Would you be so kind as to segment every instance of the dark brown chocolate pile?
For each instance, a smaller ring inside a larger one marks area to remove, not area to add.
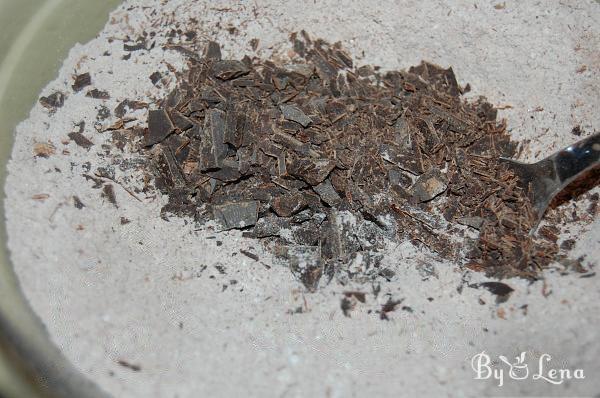
[[[529,203],[518,186],[516,178],[498,163],[499,156],[514,157],[515,148],[503,124],[496,121],[496,110],[483,99],[472,103],[461,100],[462,91],[452,71],[424,62],[408,71],[379,72],[379,67],[357,66],[338,43],[331,45],[302,33],[291,37],[296,57],[286,65],[258,59],[222,60],[218,43],[210,43],[201,57],[189,52],[189,71],[180,76],[179,86],[149,116],[143,152],[151,158],[157,188],[170,197],[163,214],[194,216],[200,221],[216,220],[223,229],[243,229],[246,235],[263,239],[307,286],[313,290],[320,281],[333,277],[367,280],[393,277],[393,270],[381,268],[379,251],[387,238],[398,242],[409,240],[457,263],[501,277],[517,275],[531,277],[555,258],[558,249],[553,239],[529,237],[532,220]],[[465,229],[480,230],[479,240],[466,239]]]

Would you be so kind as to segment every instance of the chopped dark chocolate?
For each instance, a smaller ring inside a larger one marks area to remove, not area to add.
[[[204,57],[209,60],[216,61],[220,61],[222,58],[221,54],[220,45],[217,43],[213,41],[209,41],[207,45],[204,53]]]
[[[280,105],[280,109],[282,113],[284,118],[298,123],[304,127],[306,127],[312,122],[311,118],[306,115],[301,109],[296,106],[283,104],[284,105]]]
[[[92,81],[91,79],[91,75],[88,73],[84,73],[79,75],[78,75],[74,78],[74,82],[72,86],[72,88],[75,92],[79,92],[80,91],[85,87],[91,85]]]
[[[391,312],[395,311],[396,307],[400,304],[402,303],[403,299],[395,300],[388,296],[388,300],[381,306],[381,308],[379,312],[381,321],[382,320],[389,320],[388,313]]]
[[[52,110],[56,110],[64,105],[65,95],[61,92],[57,91],[46,97],[41,97],[39,100],[40,104],[46,108]]]
[[[411,190],[414,197],[420,202],[429,201],[445,191],[447,186],[447,180],[440,170],[435,168],[419,176]]]
[[[366,302],[366,295],[364,292],[354,291],[348,291],[344,292],[344,294],[346,297],[352,297],[356,298],[359,302],[364,303]]]
[[[258,218],[258,201],[247,201],[245,202],[234,202],[221,205],[215,205],[213,208],[213,217],[220,223],[224,230],[233,229],[243,229],[255,225]]]
[[[148,114],[148,126],[141,150],[148,159],[156,187],[170,199],[162,211],[219,223],[223,229],[244,229],[243,235],[262,239],[310,291],[326,280],[374,282],[397,277],[393,268],[381,266],[381,250],[388,239],[413,242],[447,259],[498,278],[513,276],[535,278],[539,270],[549,265],[558,256],[557,232],[546,228],[537,237],[529,234],[533,222],[529,200],[518,184],[518,177],[501,165],[499,157],[514,157],[516,148],[502,123],[497,122],[497,110],[483,99],[465,101],[452,68],[444,68],[425,62],[407,71],[384,71],[368,65],[357,67],[340,45],[310,39],[305,32],[290,36],[295,56],[292,64],[246,57],[241,60],[222,60],[219,43],[209,41],[202,56],[187,48],[189,67],[177,77],[178,86]],[[117,118],[146,104],[125,100],[114,110]],[[380,312],[382,319],[401,302],[390,299]],[[456,234],[479,234],[478,238],[465,237],[464,244],[458,243]],[[161,77],[158,72],[150,76],[155,85]],[[344,297],[351,302],[361,299],[354,295]],[[458,223],[474,229],[468,232]]]
[[[114,188],[112,184],[105,184],[102,190],[101,197],[105,198],[106,200],[117,208],[119,208],[118,207],[114,190]]]
[[[171,134],[175,128],[167,112],[161,108],[157,110],[150,110],[148,117],[148,131],[144,138],[144,143],[147,147],[161,142]]]
[[[201,135],[199,155],[200,153],[200,166],[201,170],[205,170],[219,168],[222,166],[223,160],[227,155],[228,149],[224,141],[224,136],[226,127],[225,122],[225,113],[218,109],[211,109],[206,112],[204,126]]]
[[[73,199],[73,203],[74,207],[80,210],[84,208],[85,206],[81,200],[80,200],[78,196],[73,196],[72,199]]]
[[[259,256],[249,251],[242,249],[241,248],[240,253],[241,253],[255,261],[259,261]]]
[[[325,203],[332,207],[338,205],[341,201],[339,194],[335,190],[329,179],[328,179],[323,182],[313,187],[315,191]]]
[[[475,229],[480,229],[483,224],[484,220],[482,217],[475,216],[473,217],[465,217],[457,218],[456,221],[460,224],[465,225],[471,227]]]
[[[152,73],[149,77],[153,85],[157,85],[157,83],[161,80],[162,76],[160,72],[156,71],[157,72]]]
[[[324,181],[336,166],[335,160],[325,159],[318,159],[314,160],[297,158],[287,165],[288,173],[303,180],[314,187]]]
[[[141,40],[134,44],[123,43],[123,50],[128,52],[132,52],[146,49],[146,42],[143,40]]]
[[[502,282],[492,281],[484,282],[475,285],[475,287],[482,287],[486,289],[491,293],[497,296],[495,301],[498,303],[506,302],[511,294],[514,290],[513,288],[506,284]]]
[[[147,108],[148,104],[144,102],[131,100],[124,100],[115,108],[114,112],[116,117],[122,118],[126,115],[127,111],[137,110]]]
[[[354,304],[351,300],[346,297],[345,297],[341,299],[340,307],[345,317],[350,317],[350,311],[354,308]]]
[[[87,92],[85,96],[96,99],[101,99],[103,100],[110,99],[110,96],[108,92],[99,90],[97,89],[92,89]]]
[[[274,211],[278,216],[283,217],[290,217],[295,214],[299,212],[308,206],[308,203],[304,194],[300,192],[294,192],[292,193],[287,193],[281,196],[276,197],[271,205]]]
[[[90,149],[93,145],[93,142],[86,138],[82,133],[78,132],[72,132],[68,134],[69,138],[74,141],[77,145],[86,149]]]
[[[213,70],[214,76],[222,80],[231,80],[245,75],[249,73],[249,69],[243,62],[235,60],[225,60],[214,63]]]

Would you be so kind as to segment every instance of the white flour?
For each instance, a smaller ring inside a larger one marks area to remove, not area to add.
[[[463,272],[408,243],[390,246],[383,262],[397,273],[375,298],[369,286],[341,286],[334,283],[313,294],[307,294],[286,268],[275,265],[257,241],[243,239],[237,231],[221,235],[176,218],[167,222],[158,217],[165,198],[137,195],[141,203],[114,182],[118,209],[101,196],[82,175],[108,163],[131,156],[112,147],[107,157],[110,132],[98,133],[94,127],[101,105],[113,110],[124,98],[150,102],[161,99],[176,82],[170,68],[180,70],[186,66],[181,53],[161,50],[170,29],[197,29],[199,44],[214,38],[222,44],[224,57],[240,58],[245,54],[253,55],[249,40],[260,39],[256,56],[286,58],[289,33],[301,29],[332,42],[340,40],[360,64],[377,64],[386,69],[406,68],[425,59],[453,68],[461,84],[471,83],[473,96],[486,95],[492,104],[513,106],[503,111],[516,140],[532,139],[522,159],[539,159],[578,138],[569,133],[576,124],[589,133],[600,127],[600,4],[592,1],[538,2],[491,2],[387,1],[244,2],[168,0],[128,1],[112,14],[109,22],[97,39],[72,49],[57,78],[44,89],[43,96],[59,90],[69,94],[63,107],[52,115],[38,103],[18,128],[7,180],[6,213],[12,259],[24,291],[55,342],[76,367],[115,397],[275,396],[282,397],[548,395],[590,395],[599,392],[600,352],[600,286],[596,277],[586,278],[549,271],[545,282],[506,281],[516,290],[506,303],[496,304],[490,292],[466,286],[458,293],[463,278],[471,282],[487,280],[483,275]],[[586,378],[554,385],[541,379],[513,380],[475,380],[470,357],[484,350],[494,359],[503,354],[511,360],[524,350],[533,373],[543,352],[554,356],[550,366],[584,370]],[[586,223],[565,226],[578,241],[572,256],[586,254],[585,264],[596,264],[599,256],[600,220],[589,217]],[[123,39],[140,37],[144,31],[156,33],[154,49],[131,52],[131,60],[124,60]],[[358,303],[348,319],[339,308],[344,291],[360,290],[367,293],[365,304]],[[85,121],[84,135],[95,144],[87,151],[67,139],[79,121]],[[71,88],[74,74],[90,72],[93,85],[75,94]],[[388,298],[404,300],[385,322],[375,313]],[[56,151],[47,158],[33,157],[34,144],[50,142]],[[116,180],[129,188],[139,185],[134,174],[117,169]],[[103,101],[84,96],[90,87],[108,91],[112,98]],[[154,71],[161,71],[164,81],[157,89],[148,78]],[[585,218],[586,200],[563,205],[574,208]],[[259,263],[239,253],[242,248],[260,255]],[[143,126],[146,110],[128,114]],[[121,360],[142,367],[138,372],[117,363]],[[86,206],[80,210],[73,206],[73,194]],[[115,115],[101,123],[105,127],[117,121]],[[122,216],[132,222],[122,225]]]

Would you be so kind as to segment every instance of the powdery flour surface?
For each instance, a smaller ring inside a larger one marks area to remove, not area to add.
[[[530,284],[522,280],[505,280],[515,290],[507,302],[498,304],[488,291],[467,286],[488,278],[436,260],[432,254],[406,243],[389,245],[383,263],[397,274],[388,282],[383,281],[377,297],[366,285],[341,286],[335,282],[308,294],[285,267],[276,265],[257,241],[242,238],[240,232],[218,233],[174,217],[168,223],[158,216],[166,198],[138,195],[138,201],[125,190],[140,185],[140,173],[118,168],[136,157],[113,148],[110,132],[97,132],[118,120],[114,115],[103,121],[96,120],[102,105],[112,111],[125,98],[155,103],[177,83],[172,71],[186,68],[182,54],[161,48],[176,21],[183,32],[195,28],[199,45],[213,38],[222,44],[224,58],[242,58],[244,54],[287,59],[289,33],[301,29],[332,42],[340,40],[360,64],[380,65],[385,69],[407,68],[423,59],[454,68],[460,83],[472,85],[470,96],[484,95],[496,106],[513,106],[502,111],[516,140],[530,139],[522,160],[534,161],[577,139],[570,131],[577,124],[587,133],[598,131],[600,98],[600,3],[589,1],[565,1],[548,7],[542,2],[464,2],[419,1],[295,2],[266,1],[258,2],[128,1],[116,10],[98,38],[71,51],[58,76],[41,94],[46,96],[57,90],[68,93],[64,106],[51,114],[38,103],[18,129],[9,170],[6,207],[10,252],[24,291],[55,342],[81,371],[115,397],[273,396],[282,397],[549,395],[591,395],[599,392],[600,352],[600,287],[597,276],[582,279],[579,274],[560,275],[560,265],[546,272],[546,280]],[[485,350],[495,362],[500,354],[512,361],[524,350],[530,373],[526,380],[510,380],[507,365],[502,388],[495,379],[475,380],[470,358]],[[600,219],[588,217],[587,223],[563,225],[563,238],[574,236],[577,242],[572,256],[586,255],[584,265],[598,266]],[[557,385],[532,377],[544,352],[553,356],[542,372],[550,368],[583,369],[586,378]],[[110,163],[115,166],[117,209],[83,175]],[[144,33],[156,32],[154,49],[131,52],[130,60],[124,60],[123,40]],[[366,291],[366,303],[358,303],[346,318],[339,307],[344,291]],[[67,138],[84,121],[84,135],[95,144],[87,151]],[[89,71],[93,84],[76,94],[72,91],[73,75]],[[390,298],[403,301],[385,322],[375,313]],[[51,143],[55,152],[46,158],[32,156],[35,143]],[[90,88],[109,91],[111,98],[103,101],[84,96]],[[589,202],[584,198],[564,205],[583,215]],[[137,119],[128,123],[144,125],[146,109],[128,113]],[[164,79],[156,88],[148,77],[159,70]],[[240,253],[240,248],[259,254],[260,263]],[[118,364],[119,360],[142,367],[138,372]],[[80,210],[73,205],[74,194],[86,205]],[[253,37],[261,40],[255,52],[248,43]]]

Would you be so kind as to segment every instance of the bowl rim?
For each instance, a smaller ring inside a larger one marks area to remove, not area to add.
[[[36,0],[0,0],[0,15],[4,15],[11,19],[10,28],[3,32],[10,42],[5,58],[0,60],[0,113],[6,108],[21,106],[16,114],[2,115],[3,124],[0,128],[0,333],[0,382],[8,385],[0,385],[0,395],[7,398],[68,397],[107,397],[109,396],[73,366],[52,341],[44,325],[34,312],[20,288],[18,278],[11,263],[7,242],[7,234],[4,202],[5,194],[4,189],[6,168],[12,148],[14,132],[17,122],[25,118],[42,89],[56,74],[59,66],[75,43],[87,41],[96,35],[108,19],[108,13],[120,4],[122,0],[108,0],[91,2],[76,0],[49,0],[40,7]],[[25,63],[28,53],[44,51],[44,63],[28,65],[40,70],[40,77],[31,83],[28,79],[14,79],[13,72],[20,70],[19,65]],[[70,27],[66,32],[64,26]]]

